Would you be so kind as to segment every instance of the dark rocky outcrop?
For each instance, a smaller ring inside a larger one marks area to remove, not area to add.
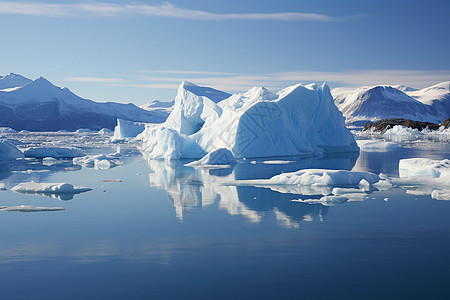
[[[381,120],[375,123],[366,123],[362,131],[370,130],[382,132],[397,125],[400,125],[409,128],[417,129],[421,131],[426,128],[432,130],[436,130],[443,126],[446,128],[450,128],[450,119],[445,120],[443,123],[439,124],[427,122],[415,121],[402,119],[398,118],[399,119],[387,119]]]

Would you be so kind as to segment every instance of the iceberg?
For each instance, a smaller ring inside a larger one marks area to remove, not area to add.
[[[435,178],[443,180],[449,180],[446,182],[450,183],[450,159],[436,160],[424,158],[411,158],[409,159],[401,159],[399,162],[399,174],[400,178],[422,177]]]
[[[6,161],[19,159],[25,157],[23,153],[15,146],[8,141],[3,139],[0,139],[0,161]]]
[[[42,207],[30,205],[20,205],[18,206],[0,207],[0,211],[8,211],[27,212],[33,212],[52,211],[58,211],[65,210],[65,208],[61,207]]]
[[[404,148],[398,144],[393,142],[389,142],[381,140],[357,140],[357,143],[361,150],[367,152],[386,152],[398,150]]]
[[[72,199],[74,195],[92,190],[91,188],[78,186],[74,186],[68,183],[47,183],[27,182],[23,182],[10,189],[13,191],[19,193],[26,194],[30,194],[41,195],[49,197],[56,198],[63,200],[68,200]]]
[[[75,147],[32,147],[25,150],[24,153],[25,157],[44,158],[48,157],[57,158],[70,158],[81,157],[85,156],[84,152],[80,149]]]
[[[127,138],[133,138],[137,136],[145,130],[145,123],[128,121],[123,119],[118,118],[117,121],[117,125],[114,129],[114,133],[112,138],[111,141],[116,141],[121,140]]]
[[[373,184],[380,181],[380,177],[374,173],[368,172],[361,172],[341,170],[317,169],[306,169],[293,172],[285,173],[273,176],[269,179],[245,180],[240,181],[241,183],[248,184],[281,185],[319,186],[354,186],[359,184],[363,179],[370,184]]]
[[[173,110],[166,121],[158,127],[147,128],[142,134],[143,138],[142,150],[148,158],[161,159],[202,158],[207,154],[222,148],[229,149],[236,159],[250,158],[322,154],[342,152],[355,152],[359,149],[352,135],[345,126],[344,118],[335,105],[327,84],[320,86],[313,84],[304,86],[299,84],[286,88],[275,94],[261,87],[256,87],[243,94],[236,94],[217,102],[217,98],[208,98],[209,93],[199,93],[203,88],[184,81],[179,87]]]

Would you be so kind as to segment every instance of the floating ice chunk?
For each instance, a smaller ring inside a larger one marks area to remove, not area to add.
[[[370,188],[370,184],[367,180],[363,179],[359,182],[358,186],[361,188],[366,189]]]
[[[73,159],[73,163],[76,164],[83,166],[87,168],[94,168],[100,170],[107,170],[109,169],[124,164],[117,159],[123,156],[118,153],[113,153],[111,154],[102,154],[91,156],[87,156],[75,158]]]
[[[425,135],[423,133],[416,129],[406,127],[399,125],[397,125],[392,128],[387,130],[386,130],[383,136],[393,140],[399,141],[406,140],[413,140]]]
[[[370,172],[358,172],[342,170],[314,169],[305,169],[299,171],[277,175],[267,180],[249,180],[249,182],[260,182],[264,184],[282,184],[301,185],[308,186],[310,185],[321,186],[356,185],[363,179],[372,184],[380,180],[379,176]]]
[[[332,189],[332,194],[336,195],[340,195],[349,194],[357,193],[359,194],[363,192],[362,190],[353,188],[342,188],[336,187]]]
[[[361,150],[367,152],[386,152],[398,150],[402,148],[399,144],[393,142],[389,142],[378,140],[357,140],[357,143]]]
[[[378,182],[373,184],[374,187],[381,191],[390,189],[393,185],[387,180],[382,179],[383,180],[378,181]],[[381,174],[380,173],[380,177],[381,179]]]
[[[0,191],[2,191],[6,190],[6,187],[4,183],[0,183]]]
[[[435,160],[424,158],[412,158],[408,159],[401,159],[399,162],[399,176],[402,178],[421,177],[425,177],[447,179],[450,183],[450,160],[446,159],[442,160]]]
[[[231,151],[225,148],[221,148],[205,155],[201,160],[192,162],[186,165],[190,166],[194,166],[199,165],[205,166],[212,165],[230,165],[236,163],[236,160]]]
[[[73,184],[65,183],[44,183],[28,182],[24,182],[17,185],[10,190],[21,193],[79,193],[86,192],[92,190],[91,188],[76,186],[71,185]]]
[[[102,170],[107,170],[111,168],[111,161],[106,159],[101,159],[103,160],[96,160],[94,166],[95,169]]]
[[[263,164],[288,164],[293,163],[293,161],[285,160],[268,160],[266,161],[262,161]]]
[[[4,140],[0,139],[0,161],[6,161],[19,159],[25,157],[23,153],[15,146],[9,142]]]
[[[21,205],[17,206],[3,207],[0,209],[0,211],[8,211],[27,212],[33,212],[52,211],[58,211],[65,210],[65,208],[61,207],[42,207],[30,205]]]
[[[114,133],[112,138],[111,141],[116,141],[127,138],[132,138],[137,136],[145,130],[145,123],[139,122],[134,122],[121,119],[117,118],[117,125],[114,129]]]
[[[432,191],[431,196],[433,199],[440,200],[450,200],[450,190],[439,190],[437,189]]]
[[[80,149],[75,147],[32,147],[25,150],[24,153],[26,157],[43,158],[49,157],[58,158],[70,158],[81,157],[85,156],[84,152]]]
[[[329,195],[331,196],[326,196],[322,197],[319,199],[312,199],[300,200],[302,199],[296,200],[292,200],[290,201],[297,202],[298,202],[310,204],[321,204],[325,206],[333,206],[337,204],[341,204],[347,202],[349,198],[342,196],[337,196]]]

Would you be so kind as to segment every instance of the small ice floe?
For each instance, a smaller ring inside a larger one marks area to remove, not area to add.
[[[122,182],[122,180],[120,179],[105,179],[101,181],[104,182],[109,183],[118,182]]]
[[[314,186],[325,186],[358,185],[363,179],[370,184],[374,184],[380,180],[379,176],[370,172],[360,172],[341,170],[317,169],[304,169],[299,171],[280,174],[269,179],[247,180],[238,181],[239,183],[246,184],[280,185],[291,185]]]
[[[3,139],[0,139],[0,161],[9,161],[23,158],[25,157],[23,153],[14,145],[7,141]]]
[[[41,195],[59,199],[64,200],[68,200],[72,199],[74,195],[93,190],[87,187],[74,186],[68,183],[45,183],[27,182],[23,182],[10,189],[13,191],[19,193],[26,194],[30,194]]]
[[[290,201],[297,202],[298,202],[310,204],[321,204],[325,206],[333,206],[337,204],[342,204],[348,201],[349,200],[348,198],[343,196],[329,195],[330,196],[326,196],[319,198],[321,199],[308,199],[302,200],[300,199],[296,200],[292,200]]]
[[[401,159],[399,162],[399,179],[391,179],[392,183],[402,186],[406,186],[410,190],[406,191],[411,194],[425,194],[430,195],[433,199],[442,200],[450,200],[450,160],[446,159],[442,160],[436,160],[424,158],[412,158],[408,159]],[[409,186],[416,186],[416,189],[410,189]]]
[[[17,206],[12,206],[6,207],[4,206],[0,207],[0,211],[6,211],[25,212],[34,212],[53,211],[58,211],[65,210],[65,208],[61,207],[42,207],[30,205],[21,205]]]
[[[86,156],[81,149],[74,147],[32,147],[25,150],[24,153],[26,157],[43,158],[51,157],[54,158],[70,158],[81,157]]]
[[[398,144],[393,142],[389,142],[381,140],[357,140],[357,143],[361,150],[367,152],[386,152],[398,150],[404,148]]]
[[[5,191],[6,189],[6,187],[4,183],[0,183],[0,191]]]
[[[121,155],[117,153],[113,153],[111,154],[101,154],[92,156],[88,156],[76,158],[74,158],[73,163],[83,166],[87,168],[94,168],[98,170],[106,170],[124,164],[117,159],[122,156]]]
[[[224,148],[220,148],[207,154],[201,159],[197,161],[192,162],[186,165],[187,166],[203,166],[203,167],[220,165],[221,166],[228,165],[232,165],[236,163],[236,160],[232,153],[229,149]]]
[[[294,162],[295,161],[283,160],[268,160],[266,161],[262,161],[263,164],[289,164]]]

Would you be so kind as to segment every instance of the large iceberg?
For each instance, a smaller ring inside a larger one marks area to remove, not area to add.
[[[312,84],[304,86],[300,84],[288,87],[275,94],[262,87],[256,87],[243,94],[236,94],[220,101],[215,97],[209,98],[207,93],[199,93],[203,88],[184,81],[178,90],[173,111],[166,121],[160,126],[146,129],[143,134],[143,150],[149,158],[158,159],[203,158],[206,154],[221,148],[229,149],[235,158],[246,158],[280,156],[321,154],[358,151],[359,149],[352,135],[345,126],[344,118],[335,105],[328,86]]]

